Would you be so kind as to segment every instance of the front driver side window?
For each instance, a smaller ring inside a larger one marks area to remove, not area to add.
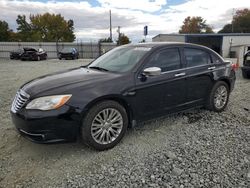
[[[165,49],[158,52],[154,54],[150,57],[149,61],[146,66],[146,68],[151,67],[157,67],[161,68],[162,72],[165,72],[178,69],[181,68],[181,64],[180,55],[178,48],[172,48],[168,49]]]

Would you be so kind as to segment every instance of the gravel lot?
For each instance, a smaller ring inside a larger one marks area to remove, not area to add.
[[[11,121],[9,113],[11,101],[20,85],[33,78],[44,74],[82,65],[88,62],[87,60],[67,61],[52,60],[37,62],[28,62],[0,60],[0,187],[250,187],[250,80],[242,79],[241,74],[237,73],[237,81],[227,109],[221,113],[210,112],[202,109],[193,110],[144,123],[135,128],[128,131],[122,142],[112,149],[104,152],[98,152],[83,146],[80,142],[74,143],[42,145],[33,143],[18,135]]]

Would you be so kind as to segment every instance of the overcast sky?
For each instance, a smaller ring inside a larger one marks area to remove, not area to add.
[[[73,1],[65,0],[0,0],[0,19],[8,22],[11,29],[16,30],[16,19],[18,14],[29,16],[31,14],[43,13],[47,12],[54,13],[60,13],[67,19],[73,19],[75,24],[75,31],[77,40],[90,41],[96,41],[100,38],[109,37],[109,11],[111,8],[112,14],[113,36],[117,39],[117,26],[121,26],[121,32],[125,33],[134,43],[143,39],[143,27],[148,24],[149,32],[148,40],[159,33],[177,33],[185,17],[190,16],[201,16],[217,31],[222,28],[225,24],[231,22],[233,9],[250,8],[249,0],[84,0],[71,0]]]

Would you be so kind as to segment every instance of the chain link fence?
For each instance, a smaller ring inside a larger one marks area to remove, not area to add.
[[[0,58],[9,58],[9,56],[10,52],[18,49],[22,49],[24,47],[31,47],[36,49],[40,48],[44,49],[47,53],[49,59],[53,59],[58,57],[58,52],[60,52],[63,48],[67,48],[72,47],[77,49],[79,53],[79,58],[90,59],[94,59],[98,57],[102,54],[116,47],[117,45],[113,43],[88,43],[84,42],[78,43],[70,43],[42,42],[0,42]]]

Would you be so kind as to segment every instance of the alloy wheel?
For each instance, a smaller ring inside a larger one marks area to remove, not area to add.
[[[220,109],[224,107],[227,102],[228,94],[227,88],[223,85],[219,86],[215,92],[214,99],[214,104],[217,109]]]
[[[123,126],[123,118],[120,112],[117,110],[113,108],[106,108],[98,113],[94,118],[93,122],[92,120],[91,131],[91,135],[92,137],[97,143],[105,145],[106,144],[112,143],[120,134],[122,130]]]

